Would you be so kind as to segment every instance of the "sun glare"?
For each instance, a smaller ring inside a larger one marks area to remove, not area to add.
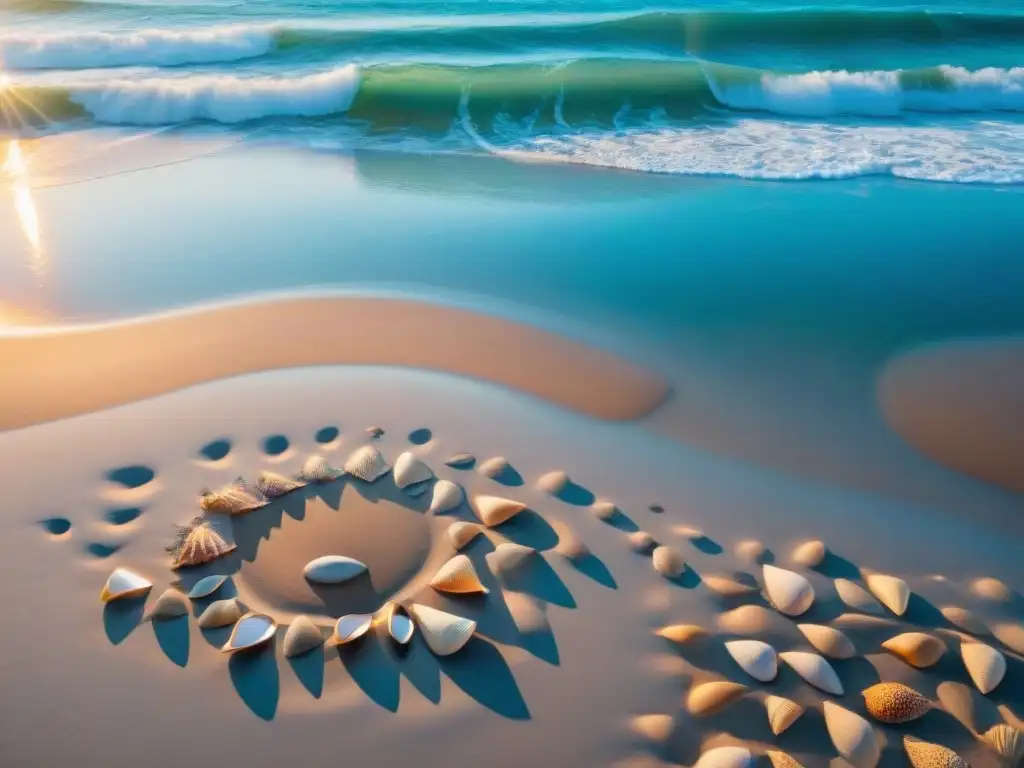
[[[8,146],[5,161],[0,169],[0,173],[8,183],[13,195],[15,212],[20,223],[22,231],[32,250],[34,269],[41,277],[45,270],[45,257],[42,250],[40,228],[38,214],[32,195],[29,177],[29,168],[19,140],[10,140]]]

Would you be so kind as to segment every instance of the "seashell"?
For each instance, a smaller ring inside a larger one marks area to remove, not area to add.
[[[1024,654],[1024,627],[1018,624],[1008,623],[1000,623],[993,625],[992,630],[993,635],[1005,646],[1018,653]]]
[[[630,719],[630,727],[633,732],[651,741],[660,743],[668,740],[674,728],[674,720],[671,715],[663,714],[648,714],[634,717]]]
[[[457,594],[488,593],[488,589],[482,584],[471,560],[465,555],[460,554],[452,558],[440,568],[430,582],[430,586],[439,591]]]
[[[842,602],[849,607],[866,614],[879,615],[884,613],[882,605],[868,592],[857,584],[846,579],[839,578],[834,581],[836,590]]]
[[[396,603],[389,603],[390,607],[387,614],[387,625],[389,634],[393,640],[401,645],[407,645],[411,640],[414,634],[415,626],[407,610],[402,606]]]
[[[966,609],[956,606],[946,606],[939,609],[946,620],[958,627],[972,634],[981,635],[987,634],[988,630],[985,624],[972,612]]]
[[[433,478],[434,474],[426,464],[411,452],[403,452],[396,460],[394,465],[393,474],[396,486],[400,489],[419,483],[425,482]]]
[[[475,462],[475,455],[468,453],[455,453],[443,462],[447,465],[447,466],[458,469],[470,468]]]
[[[238,478],[233,482],[216,491],[205,491],[200,498],[200,506],[204,511],[232,514],[242,514],[264,506],[269,502],[246,484],[242,478]]]
[[[494,527],[507,521],[526,508],[524,504],[504,498],[485,495],[477,495],[474,500],[473,505],[474,511],[479,519],[488,527]]]
[[[835,659],[850,659],[857,655],[856,648],[850,639],[840,631],[831,627],[813,624],[798,624],[797,627],[815,649],[824,656]]]
[[[477,625],[475,621],[422,605],[414,604],[409,608],[418,625],[426,643],[433,653],[440,656],[453,654],[463,647],[472,637]]]
[[[101,592],[100,600],[105,603],[116,599],[131,598],[142,596],[149,592],[153,585],[149,580],[126,568],[118,567],[109,576]]]
[[[214,574],[203,578],[196,582],[188,593],[188,597],[193,600],[204,598],[214,594],[226,582],[228,577],[224,575]]]
[[[874,768],[878,763],[881,752],[881,745],[877,735],[869,723],[862,717],[829,701],[825,701],[822,706],[826,727],[833,743],[840,756],[856,768]]]
[[[256,489],[264,496],[269,499],[277,498],[285,495],[304,486],[306,482],[296,481],[265,469],[258,474],[255,484]]]
[[[465,497],[463,489],[458,484],[445,480],[440,480],[433,485],[431,503],[428,511],[433,514],[442,514],[452,510],[461,505]]]
[[[747,686],[736,683],[724,681],[715,681],[696,685],[690,689],[686,702],[686,708],[693,716],[702,717],[716,714],[738,698],[747,690]]]
[[[191,528],[188,532],[176,554],[172,568],[199,566],[231,552],[237,548],[235,544],[230,544],[213,528],[204,522]]]
[[[167,590],[159,596],[148,613],[149,620],[166,620],[189,615],[189,604],[185,595],[178,590],[173,588]]]
[[[908,663],[917,668],[924,668],[934,665],[944,653],[946,648],[942,641],[932,635],[916,632],[908,632],[896,636],[882,643],[883,648],[902,658]]]
[[[1008,602],[1012,597],[1012,592],[1008,586],[995,578],[987,577],[974,580],[969,587],[973,593],[980,598],[996,602]]]
[[[681,553],[673,547],[665,546],[657,546],[652,553],[652,563],[655,570],[661,575],[667,578],[673,579],[680,577],[686,569],[686,564]]]
[[[910,590],[907,584],[901,579],[892,576],[880,574],[867,574],[865,578],[865,583],[873,595],[894,614],[902,616],[906,611],[910,595]]]
[[[203,629],[219,628],[236,623],[245,612],[240,602],[236,598],[214,601],[201,613],[197,621],[198,626]]]
[[[735,634],[750,635],[765,631],[774,623],[784,621],[778,614],[770,611],[759,605],[744,605],[719,615],[717,622],[722,629]]]
[[[1005,656],[997,650],[987,645],[976,642],[970,642],[961,644],[960,652],[966,669],[973,683],[982,694],[988,694],[998,686],[1004,677],[1007,669]]]
[[[495,574],[507,573],[515,569],[523,563],[532,555],[537,552],[534,548],[511,542],[506,542],[497,545],[494,551],[488,554],[486,558],[491,569]]]
[[[872,686],[861,692],[865,702],[865,707],[869,715],[881,722],[889,724],[899,724],[909,722],[920,718],[932,708],[930,702],[914,690],[903,684],[891,682],[884,682]]]
[[[636,531],[629,534],[627,538],[632,549],[639,553],[647,553],[654,545],[654,539],[650,534],[644,531]]]
[[[306,579],[314,583],[329,584],[339,584],[356,577],[367,571],[367,567],[364,563],[349,557],[334,555],[327,555],[315,559],[306,564],[303,572]]]
[[[761,682],[770,682],[776,678],[778,670],[776,652],[772,646],[759,640],[735,640],[725,643],[725,648],[735,661],[748,675]]]
[[[756,592],[756,588],[748,584],[745,584],[727,576],[717,575],[702,576],[702,583],[714,594],[721,597],[737,597],[750,594]]]
[[[812,540],[804,543],[795,548],[791,556],[791,560],[796,564],[806,568],[815,568],[823,563],[827,554],[827,549],[822,541]]]
[[[875,631],[888,630],[900,626],[896,621],[882,616],[854,613],[845,613],[835,618],[832,622],[834,626],[853,631],[859,630],[866,631]]]
[[[373,625],[373,614],[349,614],[338,619],[334,627],[332,637],[337,644],[346,644],[352,642],[365,635]]]
[[[537,482],[537,488],[551,495],[556,496],[564,491],[569,483],[569,476],[563,471],[558,470],[547,473],[540,477]]]
[[[371,426],[367,427],[365,431],[368,436],[373,439],[377,439],[384,435],[385,432],[384,429],[378,426]]]
[[[344,472],[366,482],[374,482],[387,473],[391,468],[385,460],[380,451],[373,446],[363,446],[349,456],[344,465]]]
[[[813,602],[815,595],[813,587],[807,579],[801,575],[791,571],[770,565],[763,565],[764,590],[766,597],[773,607],[780,612],[789,616],[799,616],[808,610]]]
[[[458,521],[451,524],[448,529],[449,536],[456,550],[460,550],[485,530],[482,525],[462,521]]]
[[[788,699],[779,696],[767,695],[764,704],[772,732],[777,736],[781,734],[800,718],[805,711],[804,707]]]
[[[803,768],[805,767],[788,754],[780,751],[768,750],[767,755],[773,767],[774,768]]]
[[[1006,764],[1010,768],[1015,768],[1024,756],[1024,732],[1002,723],[992,727],[982,735],[982,740],[1004,759]]]
[[[331,467],[325,458],[319,455],[311,455],[306,460],[302,468],[297,476],[299,480],[305,482],[318,483],[329,482],[334,480],[342,474],[341,470]]]
[[[705,538],[702,530],[692,526],[684,525],[676,525],[671,528],[673,534],[695,541]]]
[[[736,544],[734,551],[739,558],[748,562],[756,564],[763,564],[767,551],[766,547],[760,541],[754,540],[743,540]]]
[[[788,665],[805,681],[811,685],[829,694],[840,696],[844,693],[843,687],[835,671],[824,658],[813,653],[797,651],[790,651],[777,654]]]
[[[284,657],[290,658],[302,655],[322,645],[324,641],[320,628],[307,616],[301,615],[295,618],[289,626],[284,635],[282,646]]]
[[[571,530],[566,529],[559,532],[559,541],[555,548],[558,553],[570,560],[580,560],[589,556],[591,552],[583,540]]]
[[[493,479],[501,477],[504,473],[508,472],[511,467],[510,463],[503,457],[494,457],[483,462],[476,468],[480,474]]]
[[[724,746],[711,749],[702,753],[693,768],[752,768],[754,760],[749,750],[738,746]]]
[[[264,614],[256,613],[249,613],[239,619],[235,625],[226,643],[222,648],[222,652],[233,652],[252,649],[264,645],[274,637],[277,629],[277,625],[273,618]]]
[[[601,520],[607,521],[614,517],[618,510],[615,504],[609,501],[601,500],[597,500],[591,507],[591,511],[594,516]]]
[[[904,736],[903,743],[908,760],[912,768],[969,768],[969,763],[954,752],[943,746],[918,740],[908,736]]]
[[[678,644],[686,644],[696,639],[706,636],[707,632],[700,626],[689,624],[676,624],[663,627],[655,631],[656,635]]]

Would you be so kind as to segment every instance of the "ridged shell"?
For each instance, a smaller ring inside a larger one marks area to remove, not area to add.
[[[474,498],[473,505],[474,511],[480,520],[489,527],[495,527],[507,521],[527,507],[522,503],[499,497],[484,495],[479,495]]]
[[[1002,722],[986,731],[982,738],[994,751],[1005,759],[1006,765],[1010,768],[1015,768],[1024,756],[1024,732]]]
[[[271,499],[280,497],[285,495],[304,486],[305,482],[294,480],[268,470],[264,470],[259,473],[255,482],[256,489],[265,497]]]
[[[483,526],[475,523],[459,521],[451,524],[448,529],[448,534],[456,550],[460,550],[467,545],[477,536],[481,534],[485,530]]]
[[[868,592],[859,585],[846,579],[839,578],[834,580],[834,585],[841,600],[844,604],[853,609],[867,614],[880,615],[885,612],[882,605]]]
[[[652,553],[652,564],[655,570],[661,575],[670,579],[675,579],[682,575],[686,568],[686,564],[681,553],[673,547],[667,546],[657,546]]]
[[[226,582],[228,577],[226,575],[214,574],[200,579],[193,586],[188,593],[188,597],[193,600],[205,598],[215,593]]]
[[[892,576],[880,574],[867,574],[864,579],[868,588],[875,597],[892,612],[901,617],[906,611],[911,593],[907,584],[901,579]]]
[[[908,632],[896,636],[882,643],[883,648],[898,656],[916,668],[925,668],[934,665],[944,653],[946,649],[944,643],[934,636],[917,632]]]
[[[728,576],[714,575],[702,576],[702,582],[707,589],[713,593],[721,597],[737,597],[750,594],[756,592],[756,588],[750,585],[742,583]]]
[[[759,640],[735,640],[724,643],[728,653],[745,672],[753,678],[761,682],[770,682],[776,678],[778,670],[776,652],[772,646]]]
[[[283,657],[290,658],[304,654],[322,645],[324,640],[321,630],[308,616],[300,615],[292,621],[285,633],[282,644]]]
[[[707,631],[700,626],[689,624],[675,624],[663,627],[655,631],[656,635],[678,644],[686,644],[696,639],[703,637],[707,635]]]
[[[415,630],[415,626],[408,612],[403,606],[391,602],[388,612],[387,625],[389,634],[393,640],[401,645],[407,645],[411,640]]]
[[[768,750],[767,755],[773,768],[804,768],[804,766],[793,758],[788,754],[780,751]]]
[[[650,534],[644,531],[634,531],[627,536],[631,548],[640,553],[647,553],[654,545],[654,539]]]
[[[724,746],[711,749],[701,754],[693,768],[752,768],[754,760],[750,751],[745,748],[737,746]]]
[[[689,712],[696,717],[702,717],[712,715],[719,712],[742,695],[747,690],[746,686],[736,683],[724,681],[715,681],[696,685],[690,689],[686,702],[686,707]]]
[[[231,552],[237,548],[235,544],[230,544],[215,530],[207,524],[200,524],[190,530],[181,546],[173,563],[172,568],[190,567],[202,565]]]
[[[166,620],[188,615],[190,609],[186,596],[178,590],[173,588],[167,590],[158,597],[147,615],[150,620]]]
[[[471,638],[477,626],[475,621],[422,605],[414,604],[410,610],[426,643],[432,652],[440,656],[450,655],[461,649]]]
[[[345,462],[344,469],[346,473],[366,482],[373,483],[392,469],[378,449],[373,446],[363,446],[352,453]]]
[[[478,465],[477,470],[480,474],[493,479],[500,477],[509,470],[510,466],[509,462],[503,457],[498,456],[487,460]]]
[[[994,578],[988,577],[984,577],[974,580],[971,584],[970,589],[976,595],[984,599],[996,602],[1008,602],[1012,597],[1012,592],[1008,586],[1002,582]]]
[[[205,629],[219,628],[236,623],[245,613],[241,604],[236,598],[214,601],[201,613],[197,621],[199,627]]]
[[[469,468],[475,463],[475,456],[472,454],[463,452],[454,454],[444,461],[447,466],[458,469]]]
[[[534,548],[511,542],[506,542],[497,545],[494,551],[488,554],[486,558],[493,572],[498,574],[511,572],[537,552]]]
[[[827,693],[838,696],[843,695],[844,689],[835,671],[825,659],[813,653],[797,651],[790,651],[777,654],[779,658],[792,668],[794,672],[809,684]]]
[[[117,599],[139,597],[149,592],[153,585],[149,580],[126,568],[118,567],[109,576],[101,592],[100,600],[105,603]]]
[[[970,633],[978,635],[983,635],[988,633],[988,627],[972,612],[959,606],[943,606],[940,611],[946,620],[961,629]]]
[[[769,565],[763,565],[764,588],[765,594],[772,606],[782,613],[789,616],[799,616],[808,610],[813,603],[815,595],[813,587],[807,579],[795,572]]]
[[[461,505],[465,497],[463,489],[457,484],[447,480],[439,480],[433,487],[429,512],[433,514],[442,514],[452,510]]]
[[[403,489],[411,485],[428,481],[433,478],[434,474],[426,464],[414,454],[410,452],[404,452],[396,459],[393,470],[393,476],[397,487]]]
[[[277,625],[273,618],[264,614],[254,613],[249,613],[239,619],[235,625],[228,640],[222,648],[222,652],[232,652],[251,649],[264,645],[272,639],[276,633]]]
[[[903,743],[908,760],[912,768],[969,768],[968,762],[948,748],[940,745],[917,740],[909,736],[904,736]]]
[[[618,510],[615,504],[609,501],[599,500],[594,503],[591,507],[592,514],[599,519],[607,521],[613,517]]]
[[[804,714],[805,708],[799,704],[783,697],[769,695],[765,698],[764,703],[770,727],[774,735],[778,736],[786,730]]]
[[[563,471],[557,470],[545,474],[540,477],[537,482],[537,488],[542,491],[552,495],[557,495],[563,492],[569,483],[569,476]]]
[[[965,667],[972,681],[981,693],[987,694],[994,690],[1004,678],[1007,669],[1006,660],[1002,653],[995,649],[982,643],[971,642],[962,644],[960,650]]]
[[[305,578],[311,582],[325,584],[339,584],[354,578],[367,571],[367,566],[363,563],[352,558],[336,555],[326,555],[310,561],[305,567],[303,573]]]
[[[674,728],[674,720],[671,715],[663,714],[649,714],[633,717],[630,721],[630,727],[633,732],[653,742],[660,743],[667,741],[671,735]]]
[[[346,644],[352,642],[365,635],[373,625],[373,614],[351,614],[339,618],[334,627],[332,636],[337,644]]]
[[[439,591],[457,594],[487,593],[488,589],[481,582],[471,560],[465,555],[456,555],[441,567],[430,582],[430,586]]]
[[[822,541],[812,540],[804,543],[795,548],[791,556],[791,561],[798,565],[807,568],[814,568],[820,565],[824,561],[827,554],[827,549]]]
[[[850,639],[840,631],[831,627],[814,624],[798,624],[797,627],[815,649],[824,656],[835,659],[850,659],[857,655],[856,648]]]
[[[830,737],[839,755],[856,768],[874,768],[878,763],[881,753],[881,745],[877,735],[871,725],[864,718],[829,701],[825,701],[822,706],[826,727]]]
[[[897,724],[909,722],[920,718],[932,708],[930,702],[914,690],[903,684],[891,682],[883,682],[870,687],[862,692],[866,710],[874,719],[887,724]]]
[[[302,468],[298,474],[298,479],[304,482],[311,483],[318,483],[329,482],[335,479],[342,474],[340,470],[331,467],[325,458],[319,455],[311,455],[306,460]]]
[[[218,490],[204,492],[200,498],[200,507],[206,511],[233,514],[242,514],[264,506],[269,502],[246,484],[242,479],[238,479]]]

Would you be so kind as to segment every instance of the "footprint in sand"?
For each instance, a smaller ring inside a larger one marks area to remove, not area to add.
[[[276,460],[284,460],[290,457],[289,450],[291,446],[289,439],[285,436],[280,434],[266,436],[262,442],[262,449],[265,455]]]
[[[326,426],[316,432],[314,438],[316,442],[322,448],[328,450],[335,448],[340,444],[340,438],[341,430],[336,426]]]
[[[62,538],[69,534],[73,525],[69,519],[61,517],[49,517],[40,521],[40,524],[46,532],[55,538]]]
[[[232,447],[232,442],[226,438],[220,438],[206,444],[199,450],[199,454],[207,461],[213,463],[220,462],[227,458],[231,451]]]
[[[411,432],[408,436],[409,442],[414,445],[421,446],[429,442],[433,436],[431,430],[426,428],[420,428]]]

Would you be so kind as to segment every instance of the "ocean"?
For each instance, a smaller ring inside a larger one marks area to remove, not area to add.
[[[5,133],[16,138],[101,126],[137,131],[224,131],[249,142],[283,143],[323,151],[385,150],[426,155],[445,153],[484,154],[523,160],[608,167],[646,173],[781,180],[830,179],[882,176],[961,184],[1003,185],[1024,182],[1024,9],[1009,0],[797,4],[727,0],[648,5],[632,0],[245,0],[4,0],[0,5],[0,99]]]

